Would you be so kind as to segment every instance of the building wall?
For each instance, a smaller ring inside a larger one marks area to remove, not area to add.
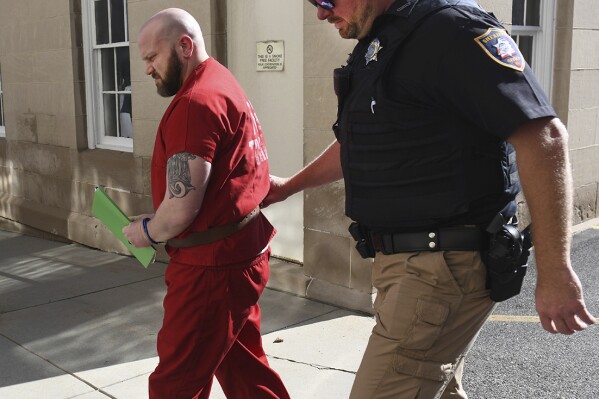
[[[567,123],[570,135],[570,151],[575,191],[574,223],[578,223],[584,220],[598,216],[599,156],[599,8],[596,0],[578,0],[574,2],[563,0],[559,2],[564,11],[562,15],[567,16],[567,20],[558,20],[560,24],[559,29],[570,32],[571,38],[571,53],[569,63],[562,66],[569,74],[569,83],[564,89],[564,97],[568,99]],[[558,51],[556,59],[563,54]]]
[[[290,176],[303,166],[303,35],[303,24],[301,14],[304,6],[303,1],[291,1],[283,7],[272,7],[272,0],[229,0],[227,28],[228,67],[243,87],[258,115],[267,145],[270,171],[276,176]],[[277,233],[271,244],[273,255],[298,262],[303,262],[304,245],[303,194],[297,193],[281,203],[272,205],[262,211],[277,229]],[[284,45],[284,65],[282,71],[257,71],[256,63],[257,57],[256,43],[266,41],[282,41]]]
[[[349,236],[347,229],[351,221],[344,215],[344,186],[341,181],[329,185],[305,191],[304,196],[304,263],[305,273],[314,278],[308,290],[308,295],[326,301],[335,301],[349,307],[368,309],[371,304],[372,286],[370,280],[370,262],[362,259],[353,249],[353,241]],[[343,65],[356,42],[340,38],[336,30],[329,23],[317,20],[316,10],[309,2],[304,2],[304,164],[309,163],[335,140],[331,127],[335,120],[337,108],[337,100],[333,88],[333,69]]]
[[[80,171],[72,165],[80,150],[85,147],[84,86],[82,72],[81,41],[78,32],[81,11],[78,2],[61,0],[42,2],[27,0],[16,2],[1,0],[0,5],[0,57],[5,101],[6,139],[0,139],[0,216],[21,222],[64,237],[68,235],[69,225],[72,214],[82,212],[77,192],[80,187],[75,179]]]

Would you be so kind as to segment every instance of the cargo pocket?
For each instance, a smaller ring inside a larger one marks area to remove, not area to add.
[[[455,364],[451,363],[443,364],[437,362],[415,359],[400,353],[397,353],[394,360],[394,368],[395,372],[402,374],[439,382],[448,382],[453,378],[455,371]]]
[[[440,300],[430,297],[423,296],[417,299],[416,307],[411,330],[407,336],[401,346],[409,350],[421,350],[425,351],[431,348],[437,340],[449,315],[450,308],[449,304]]]

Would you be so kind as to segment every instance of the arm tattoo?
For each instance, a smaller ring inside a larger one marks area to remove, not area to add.
[[[169,199],[174,197],[181,198],[186,196],[190,191],[196,189],[191,183],[191,175],[189,165],[189,160],[194,160],[196,156],[189,153],[183,152],[175,154],[168,159],[167,164],[167,174],[169,195]]]

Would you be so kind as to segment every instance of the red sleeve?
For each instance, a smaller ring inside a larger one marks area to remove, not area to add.
[[[223,126],[220,123],[217,113],[210,109],[209,105],[190,100],[188,96],[179,99],[173,108],[171,113],[164,127],[165,132],[164,135],[166,150],[166,158],[168,159],[174,154],[182,152],[187,152],[199,156],[212,164],[218,146],[221,140],[220,134],[223,130]]]

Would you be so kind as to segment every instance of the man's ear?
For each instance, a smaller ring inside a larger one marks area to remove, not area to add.
[[[193,41],[190,36],[186,35],[182,35],[180,39],[179,38],[178,46],[180,49],[183,56],[183,57],[187,58],[191,57],[192,54],[194,50],[194,45]]]

